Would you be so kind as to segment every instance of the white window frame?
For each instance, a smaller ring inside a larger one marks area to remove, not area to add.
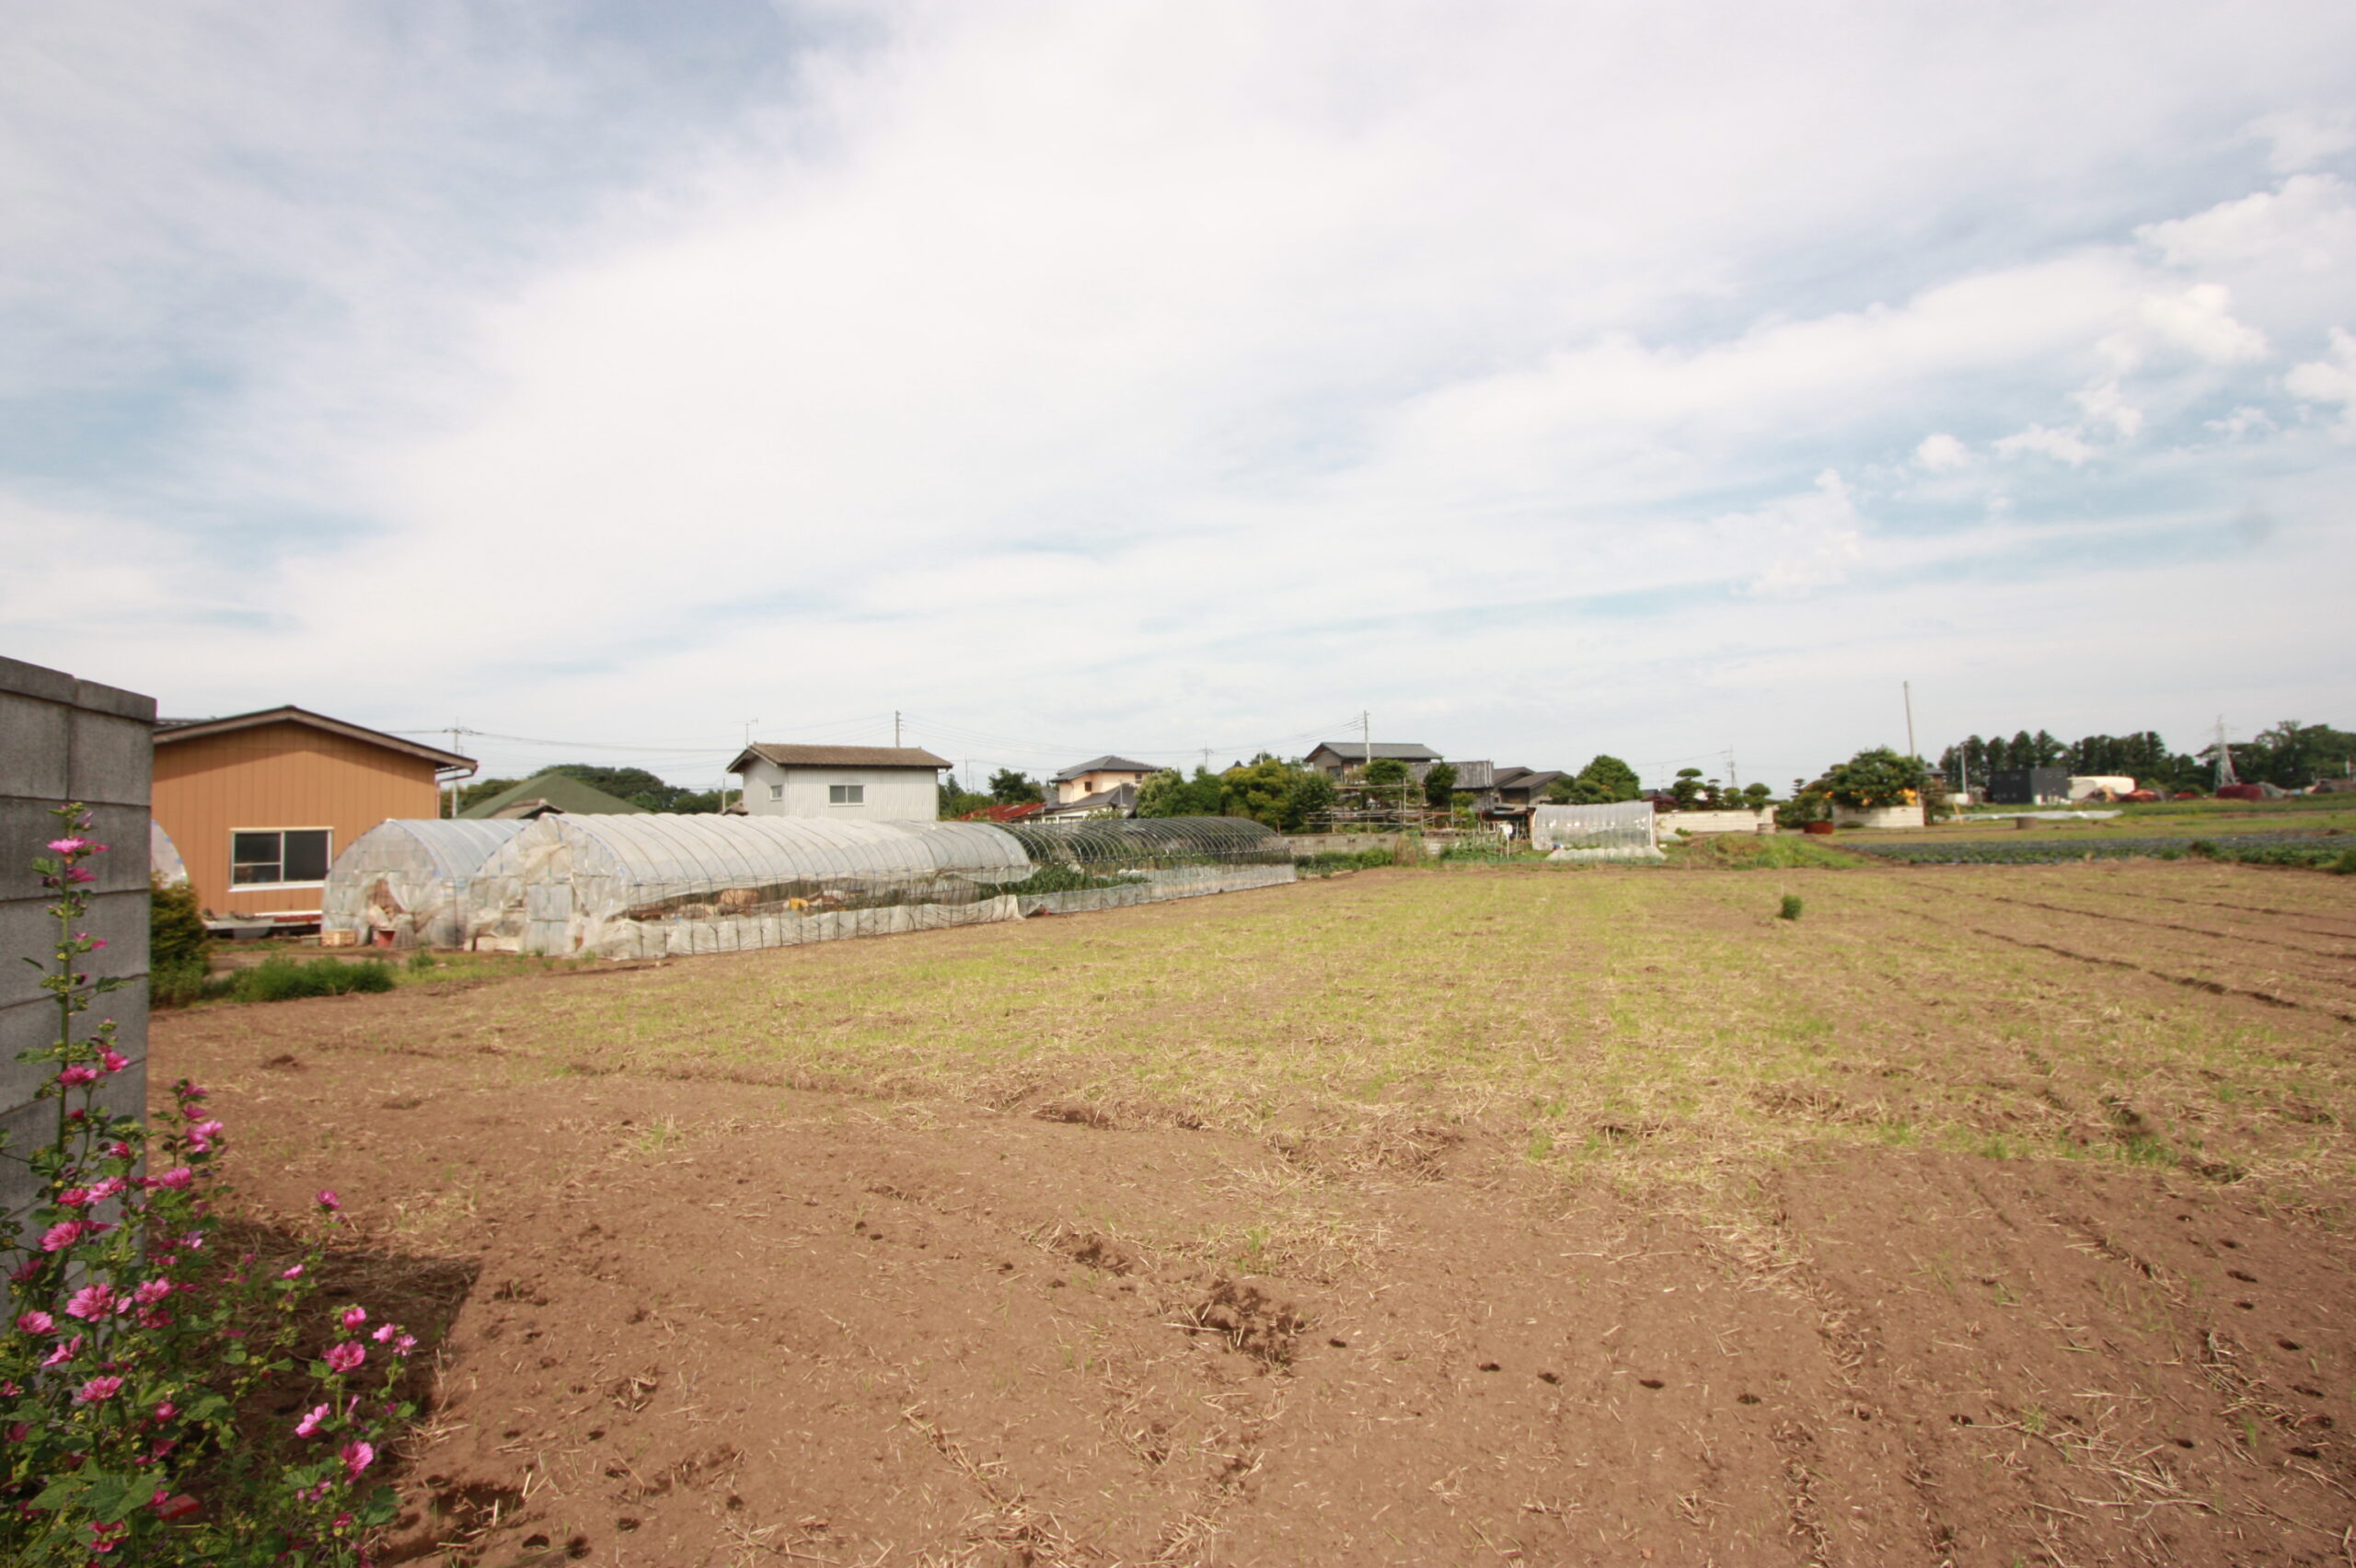
[[[785,786],[780,782],[772,782],[768,787],[768,799],[772,801],[782,801],[785,792]]]
[[[863,806],[864,783],[837,783],[828,785],[828,805],[833,806]]]
[[[284,860],[283,836],[290,833],[318,833],[324,836],[326,843],[326,864],[331,868],[335,855],[334,831],[331,826],[310,825],[276,827],[239,827],[232,829],[229,859],[230,892],[246,893],[288,890],[324,889],[326,880],[261,882],[250,882],[238,881],[238,860],[237,855],[237,839],[240,835],[272,834],[280,836],[279,864],[283,870]]]

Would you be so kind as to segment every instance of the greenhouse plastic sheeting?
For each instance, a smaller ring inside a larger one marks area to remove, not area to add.
[[[1015,918],[1021,908],[1009,890],[1034,872],[1021,844],[996,827],[980,824],[650,814],[545,817],[528,825],[486,863],[482,904],[471,945],[532,953],[641,957],[752,949]]]
[[[161,824],[151,818],[151,880],[167,887],[185,884],[189,880],[184,861],[172,839]]]
[[[321,930],[351,932],[361,945],[456,947],[466,943],[480,891],[476,882],[485,861],[524,829],[522,821],[391,819],[358,836],[333,861],[322,897]]]
[[[1591,805],[1542,805],[1533,809],[1531,824],[1532,847],[1553,849],[1548,859],[1562,861],[1657,859],[1663,858],[1657,845],[1654,809],[1648,801]]]

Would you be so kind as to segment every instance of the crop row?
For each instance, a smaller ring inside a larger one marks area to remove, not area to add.
[[[2170,859],[2202,858],[2254,864],[2356,869],[2356,848],[2344,834],[2262,833],[2222,836],[2189,840],[2174,836],[2109,837],[2099,840],[2033,840],[2026,842],[1888,843],[1874,844],[1844,837],[1842,847],[1885,859],[1916,864],[2017,865],[2134,858]]]

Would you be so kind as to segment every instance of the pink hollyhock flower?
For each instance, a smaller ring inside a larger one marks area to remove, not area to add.
[[[188,1083],[183,1087],[177,1087],[176,1091],[179,1099],[184,1102],[201,1100],[208,1096],[209,1090],[191,1083]]]
[[[171,1294],[174,1288],[170,1281],[156,1278],[150,1278],[141,1283],[133,1293],[134,1299],[142,1305],[150,1305],[164,1298]]]
[[[393,1348],[397,1355],[407,1356],[417,1347],[419,1341],[412,1335],[404,1333],[395,1343]]]
[[[387,1322],[376,1329],[371,1337],[379,1343],[388,1343],[398,1335],[399,1329],[397,1323]]]
[[[54,1319],[47,1311],[32,1310],[24,1313],[17,1320],[17,1326],[20,1331],[29,1334],[46,1334],[54,1331]]]
[[[48,842],[47,847],[56,854],[69,856],[79,854],[87,847],[87,840],[78,836],[69,836]]]
[[[332,1190],[322,1190],[317,1195],[316,1200],[319,1206],[330,1212],[340,1210],[341,1205],[340,1196]]]
[[[326,1352],[325,1360],[331,1369],[340,1373],[349,1373],[360,1367],[365,1360],[366,1353],[363,1346],[354,1342],[344,1342],[332,1346]]]
[[[75,1395],[76,1403],[95,1403],[113,1397],[121,1388],[124,1379],[117,1376],[100,1376],[88,1379]]]
[[[94,873],[79,866],[69,866],[64,873],[63,880],[67,882],[80,884],[94,882],[97,879]]]
[[[89,944],[89,951],[100,951],[109,946],[109,939],[89,937],[86,932],[83,939]]]
[[[172,1419],[178,1412],[178,1408],[175,1403],[167,1400],[158,1403],[154,1410],[156,1419],[165,1421]]]
[[[124,1178],[118,1176],[110,1176],[93,1184],[88,1190],[88,1200],[93,1203],[102,1202],[117,1195],[125,1190],[127,1183]]]
[[[77,1186],[64,1188],[58,1193],[56,1201],[60,1206],[74,1208],[86,1206],[92,1200],[92,1193],[87,1189]]]
[[[130,1065],[130,1058],[110,1048],[101,1050],[100,1063],[105,1072],[110,1074],[121,1072]]]
[[[110,1287],[101,1285],[92,1285],[75,1293],[68,1301],[65,1309],[69,1315],[89,1320],[94,1320],[106,1315],[112,1308],[116,1300],[116,1294]]]
[[[84,1221],[69,1220],[55,1225],[43,1234],[40,1246],[44,1251],[54,1252],[70,1246],[89,1230],[88,1225]]]
[[[85,1085],[96,1081],[99,1075],[96,1070],[87,1066],[77,1064],[62,1069],[56,1076],[56,1081],[68,1088]]]
[[[21,1284],[28,1283],[40,1274],[45,1266],[44,1261],[38,1255],[29,1256],[25,1262],[10,1272],[9,1277],[12,1283]]]
[[[29,1435],[30,1428],[29,1424],[17,1423],[8,1427],[6,1433],[7,1440],[15,1442],[22,1442]]]
[[[197,1513],[202,1505],[198,1500],[188,1494],[183,1493],[171,1496],[165,1501],[151,1505],[161,1519],[167,1521],[176,1520]]]
[[[196,1124],[189,1129],[190,1136],[210,1139],[218,1136],[225,1130],[225,1124],[217,1120],[206,1120]]]
[[[340,1452],[350,1476],[356,1478],[374,1461],[375,1452],[372,1445],[364,1440],[345,1445]]]
[[[168,1170],[161,1175],[148,1180],[150,1187],[160,1187],[177,1190],[185,1189],[191,1185],[194,1173],[191,1167],[181,1166]]]
[[[135,1151],[128,1141],[119,1140],[107,1147],[110,1157],[120,1159],[132,1159]]]
[[[293,1265],[282,1272],[281,1278],[290,1280],[298,1278],[305,1273],[305,1264],[298,1263]]]
[[[298,1423],[295,1429],[297,1435],[307,1437],[313,1435],[330,1414],[330,1405],[323,1403],[313,1408],[304,1415]]]
[[[345,1309],[341,1318],[341,1326],[348,1330],[356,1330],[365,1323],[368,1315],[365,1309],[355,1305]]]
[[[71,1339],[61,1343],[40,1365],[45,1367],[60,1365],[71,1359],[77,1355],[84,1342],[82,1336],[76,1335]]]

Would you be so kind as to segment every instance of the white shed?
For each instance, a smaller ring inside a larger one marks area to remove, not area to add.
[[[922,748],[772,744],[748,745],[729,767],[743,781],[742,802],[746,814],[756,817],[791,817],[841,821],[932,821],[938,818],[938,774],[952,764]]]

